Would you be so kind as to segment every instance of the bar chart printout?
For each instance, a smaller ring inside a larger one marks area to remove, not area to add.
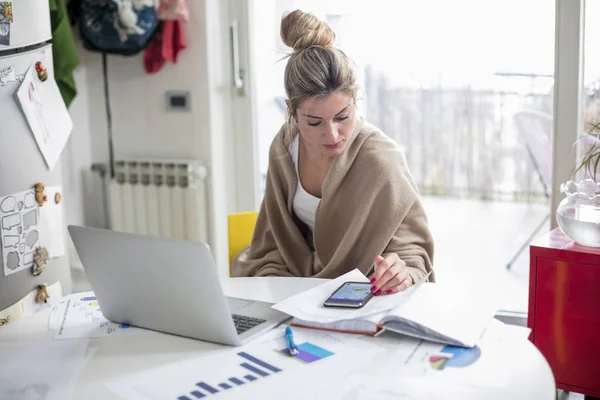
[[[217,383],[210,383],[203,381],[198,381],[195,388],[189,392],[178,397],[177,400],[191,400],[204,398],[222,391],[226,391],[238,386],[249,384],[259,379],[266,378],[273,374],[281,372],[281,369],[250,354],[245,352],[236,353],[240,362],[237,376],[233,376],[229,377],[224,381]]]
[[[240,348],[225,348],[217,349],[209,354],[160,366],[107,382],[106,387],[123,400],[207,400],[249,398],[247,399],[281,398],[288,400],[304,400],[327,387],[336,379],[340,379],[363,366],[384,351],[380,347],[358,339],[353,335],[298,329],[295,333],[295,339],[302,352],[295,356],[287,354],[284,340],[279,337],[271,341],[244,346]],[[299,381],[311,383],[296,390],[289,390],[294,387],[298,388]]]

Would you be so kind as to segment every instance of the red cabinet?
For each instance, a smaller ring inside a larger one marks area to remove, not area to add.
[[[575,244],[557,228],[530,246],[530,281],[528,325],[532,330],[531,340],[543,354],[552,368],[558,388],[600,398],[600,249],[585,247]]]

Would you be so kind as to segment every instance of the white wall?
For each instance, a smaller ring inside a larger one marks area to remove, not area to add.
[[[108,72],[115,159],[141,158],[200,159],[209,170],[208,191],[210,212],[209,231],[209,242],[214,251],[217,263],[224,275],[227,271],[227,234],[226,217],[235,207],[233,192],[235,185],[232,160],[236,158],[228,152],[232,138],[230,108],[232,93],[230,78],[229,44],[227,27],[228,3],[216,0],[194,0],[188,2],[190,21],[184,26],[188,47],[181,52],[177,64],[165,63],[163,69],[152,75],[145,73],[143,65],[143,53],[130,57],[112,55],[108,57]],[[81,65],[77,71],[78,97],[71,107],[77,138],[71,140],[73,148],[66,156],[73,158],[71,176],[87,172],[93,162],[108,163],[107,125],[101,55],[79,48]],[[98,205],[88,204],[90,196],[85,187],[73,185],[74,190],[79,190],[77,196],[81,201],[69,212],[72,222],[83,218],[88,224],[97,225],[103,218]],[[172,90],[185,90],[190,92],[191,108],[190,112],[169,112],[166,108],[165,93]]]
[[[87,81],[87,67],[83,64],[75,71],[74,75],[78,93],[68,109],[73,122],[73,130],[61,156],[62,166],[62,180],[65,220],[67,225],[81,225],[86,223],[85,180],[85,172],[89,170],[92,153],[90,123],[90,112]],[[80,264],[71,240],[66,240],[70,264],[75,265]]]

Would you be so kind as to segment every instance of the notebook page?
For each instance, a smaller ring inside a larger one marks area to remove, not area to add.
[[[273,308],[299,319],[312,322],[329,323],[345,320],[361,319],[365,317],[395,308],[406,301],[412,294],[416,292],[420,285],[426,278],[426,276],[416,284],[401,292],[390,295],[378,296],[373,297],[364,307],[357,309],[348,309],[327,307],[323,306],[323,302],[336,290],[344,283],[350,281],[369,282],[368,278],[357,269],[355,269],[335,279],[284,300],[272,306]]]
[[[456,340],[470,347],[475,345],[476,341],[480,338],[493,318],[498,308],[496,305],[477,295],[473,292],[460,291],[454,290],[452,286],[448,286],[432,283],[426,283],[412,295],[411,300],[390,311],[384,320],[393,320],[394,315],[426,327],[442,335]]]

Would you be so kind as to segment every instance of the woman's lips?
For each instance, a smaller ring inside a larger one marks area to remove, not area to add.
[[[337,149],[342,143],[342,141],[339,141],[339,142],[332,144],[327,144],[323,145],[328,149],[331,150]]]

